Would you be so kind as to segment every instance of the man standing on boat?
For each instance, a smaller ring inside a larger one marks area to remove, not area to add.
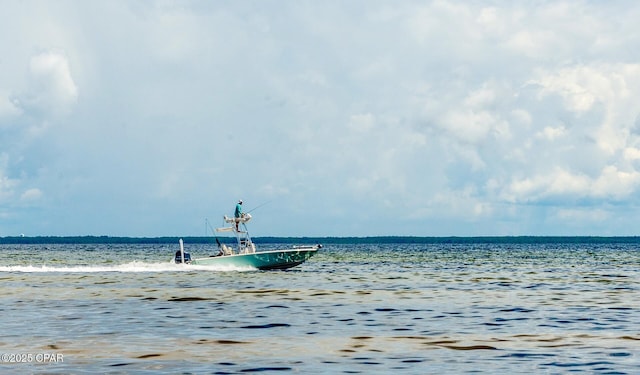
[[[242,215],[242,205],[243,201],[240,199],[237,204],[235,208],[235,214],[234,212],[235,221],[236,231],[238,231],[239,222]]]

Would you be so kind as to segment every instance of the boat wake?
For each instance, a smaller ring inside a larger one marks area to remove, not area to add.
[[[71,265],[67,266],[61,265],[30,265],[0,266],[0,272],[29,273],[94,273],[117,272],[123,273],[168,272],[188,272],[199,271],[228,272],[233,271],[237,272],[248,271],[254,271],[257,269],[250,267],[226,266],[227,265],[213,266],[202,266],[186,264],[176,264],[172,261],[163,263],[149,263],[134,261],[129,263],[110,265]]]

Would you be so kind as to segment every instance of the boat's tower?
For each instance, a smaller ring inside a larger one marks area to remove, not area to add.
[[[235,234],[237,241],[237,249],[232,253],[239,254],[255,253],[255,246],[252,241],[247,228],[246,223],[251,220],[251,215],[247,213],[242,215],[240,218],[231,218],[224,215],[224,221],[232,226],[215,229],[218,231],[223,232],[231,231]]]
[[[252,241],[245,223],[247,221],[240,221],[241,226],[238,226],[238,231],[234,226],[234,232],[237,238],[238,254],[255,253],[255,246]]]

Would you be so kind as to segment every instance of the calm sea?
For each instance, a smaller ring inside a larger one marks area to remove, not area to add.
[[[321,373],[487,373],[558,374],[578,372],[606,374],[640,374],[640,243],[495,243],[421,244],[330,244],[306,263],[288,271],[265,271],[200,268],[169,263],[178,245],[109,244],[77,245],[0,245],[3,262],[0,268],[0,373],[92,374],[97,373],[131,373],[136,374],[181,373],[185,374],[262,372]],[[208,254],[210,246],[185,244],[193,255]]]

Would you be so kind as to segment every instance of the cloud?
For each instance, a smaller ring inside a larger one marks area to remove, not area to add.
[[[633,217],[639,196],[640,148],[640,74],[637,25],[640,8],[634,2],[610,3],[574,2],[496,4],[489,2],[403,2],[392,7],[384,2],[286,4],[276,9],[267,5],[248,7],[238,3],[111,3],[75,2],[44,6],[37,15],[12,5],[0,17],[16,34],[0,36],[0,43],[13,58],[0,60],[0,149],[4,156],[0,189],[6,212],[19,212],[18,204],[73,218],[66,226],[53,221],[38,228],[42,233],[158,235],[189,232],[204,215],[218,214],[240,196],[250,202],[274,201],[260,210],[278,220],[253,220],[261,232],[275,235],[458,234],[542,234],[552,232],[586,233],[603,228],[617,231],[620,217]],[[88,218],[97,213],[104,219],[99,222]]]
[[[62,52],[48,51],[33,56],[30,61],[29,66],[31,85],[29,93],[26,99],[26,103],[30,106],[38,110],[45,112],[45,115],[51,115],[68,114],[77,102],[78,96],[78,89],[72,77],[68,61]]]
[[[598,176],[592,177],[582,174],[572,173],[557,167],[548,174],[513,181],[504,192],[504,199],[510,201],[531,203],[549,201],[562,201],[575,202],[584,199],[601,199],[617,201],[624,199],[636,191],[640,183],[640,172],[632,171],[627,172],[618,170],[616,166],[605,166]]]
[[[17,99],[13,97],[10,94],[0,91],[0,127],[4,124],[7,125],[11,124],[13,120],[20,116],[23,112]]]
[[[541,175],[514,181],[510,184],[504,196],[506,200],[517,202],[525,202],[529,203],[544,200],[550,198],[564,198],[584,196],[587,195],[592,182],[587,176],[577,174],[573,174],[560,168],[557,168],[550,173],[545,175]]]
[[[42,198],[43,194],[41,190],[37,188],[30,188],[32,189],[28,189],[21,194],[20,199],[21,201],[25,202],[29,202],[38,200]]]
[[[0,204],[3,205],[8,204],[13,196],[17,181],[7,176],[7,169],[8,157],[7,152],[0,154]]]
[[[69,63],[64,53],[57,51],[47,51],[31,56],[25,70],[29,73],[25,78],[26,84],[0,88],[0,130],[2,134],[0,145],[2,149],[0,168],[0,203],[5,218],[11,218],[24,207],[37,205],[44,195],[43,190],[38,187],[26,187],[42,184],[50,188],[52,181],[39,180],[41,172],[48,170],[46,165],[56,160],[46,160],[51,150],[51,138],[48,132],[52,125],[62,120],[64,116],[69,114],[77,103],[78,89],[72,78]],[[27,87],[23,91],[20,87]]]
[[[590,65],[579,65],[568,67],[552,72],[539,72],[540,78],[534,82],[542,87],[539,93],[542,97],[549,95],[558,95],[562,98],[565,108],[574,114],[577,120],[588,114],[601,116],[602,120],[587,134],[596,140],[600,148],[610,153],[614,153],[627,146],[628,142],[632,142],[630,131],[640,110],[640,105],[637,100],[637,96],[640,92],[640,64],[618,64],[595,63]]]
[[[555,140],[555,139],[563,137],[566,133],[566,131],[565,127],[561,125],[562,126],[554,127],[548,126],[544,128],[541,132],[537,133],[537,136],[546,140],[551,141]]]

